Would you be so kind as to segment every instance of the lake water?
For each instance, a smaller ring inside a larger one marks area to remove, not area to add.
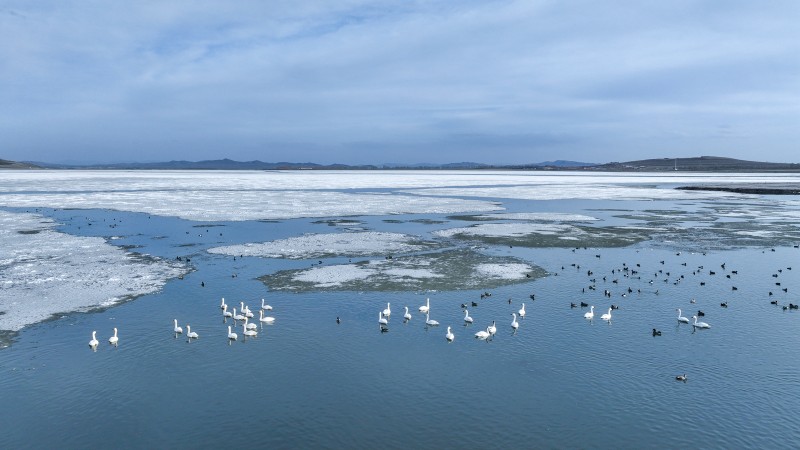
[[[0,174],[0,209],[10,233],[0,236],[0,268],[5,348],[0,349],[0,448],[163,448],[263,446],[273,448],[687,448],[796,448],[800,439],[800,311],[782,308],[800,300],[800,204],[796,198],[675,191],[674,186],[705,182],[798,182],[793,175],[652,175],[491,172],[18,172]],[[231,309],[244,301],[258,314],[262,297],[273,307],[274,325],[259,325],[257,337],[244,339],[241,323],[223,319],[219,305],[223,296]],[[712,328],[704,330],[677,322],[677,307],[689,318],[701,309]],[[201,335],[196,341],[173,333],[173,318]],[[437,327],[427,327],[419,308],[428,298]],[[496,320],[497,334],[485,342],[472,336]],[[524,301],[526,316],[515,333],[509,323]],[[388,331],[382,333],[377,316],[391,302]],[[595,306],[595,319],[586,321],[580,301]],[[609,323],[599,318],[612,304],[619,306]],[[28,310],[59,311],[46,321]],[[237,326],[238,340],[227,340],[227,325]],[[100,344],[95,352],[87,345],[94,329]],[[115,326],[119,331],[119,346],[107,344]],[[464,302],[475,323],[464,326]],[[318,244],[318,234],[336,234],[333,240]],[[451,326],[456,340],[445,341],[446,326]],[[404,305],[413,317],[403,321]]]

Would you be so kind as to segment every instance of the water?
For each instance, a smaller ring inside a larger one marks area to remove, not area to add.
[[[512,212],[564,212],[599,217],[598,227],[632,225],[625,213],[661,210],[659,228],[670,223],[670,233],[654,232],[652,239],[623,248],[525,247],[483,243],[476,250],[490,256],[518,259],[545,269],[549,276],[491,288],[491,297],[480,299],[483,288],[428,291],[418,286],[402,291],[275,291],[256,278],[283,270],[305,270],[318,261],[229,257],[205,252],[212,247],[361,228],[429,236],[436,230],[470,225],[440,213],[348,217],[361,222],[332,227],[311,217],[278,221],[202,222],[99,209],[38,211],[63,223],[57,230],[77,236],[118,236],[110,243],[168,260],[189,257],[191,273],[168,282],[161,291],[100,311],[67,314],[24,328],[8,348],[0,350],[0,411],[5,419],[0,447],[124,447],[263,446],[282,448],[461,448],[466,446],[588,448],[697,447],[706,448],[793,448],[800,439],[800,354],[797,330],[800,312],[770,304],[800,303],[800,251],[790,238],[762,237],[755,246],[750,239],[725,230],[704,235],[705,250],[691,240],[696,228],[717,221],[707,213],[718,200],[616,200],[534,201],[489,198]],[[275,325],[260,327],[258,337],[229,341],[218,304],[223,296],[231,308],[243,300],[256,310],[263,296],[274,307]],[[790,215],[799,209],[780,198],[724,197],[736,207],[753,211],[753,203]],[[696,331],[676,321],[678,307],[688,318],[700,308],[712,329]],[[172,333],[173,317],[201,335],[195,342]],[[690,211],[693,222],[688,227],[665,219],[666,211]],[[425,327],[424,316],[416,310],[428,298],[439,327]],[[486,343],[472,338],[495,319],[499,333]],[[510,327],[511,316],[525,301],[527,316],[515,334]],[[390,331],[381,334],[376,317],[391,302]],[[461,304],[474,302],[472,326],[464,327]],[[569,307],[582,301],[595,305],[596,320],[584,320],[586,309]],[[782,224],[737,222],[748,231],[787,226]],[[598,319],[612,303],[619,305],[610,324]],[[97,330],[100,346],[95,353],[88,348],[91,330]],[[117,326],[121,344],[114,349],[106,341]],[[348,256],[324,258],[324,265],[347,264]],[[453,248],[476,245],[474,241],[445,241]],[[457,338],[450,344],[443,337],[449,324]],[[403,324],[403,306],[408,306],[414,318]],[[682,372],[689,376],[685,383],[674,380]],[[651,328],[662,330],[662,336],[652,337]]]

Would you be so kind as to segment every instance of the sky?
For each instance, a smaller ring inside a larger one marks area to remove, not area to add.
[[[603,162],[665,157],[720,156],[771,162],[800,162],[800,2],[793,0],[662,1],[488,0],[189,1],[5,0],[0,3],[0,155],[1,159],[70,163],[141,162],[220,159],[359,164],[475,162],[493,164],[520,164],[556,160]]]

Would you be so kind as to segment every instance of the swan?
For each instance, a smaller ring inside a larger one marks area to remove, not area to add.
[[[243,316],[251,318],[255,316],[254,315],[249,308],[249,307],[242,302],[240,302],[241,308],[241,312],[245,315]]]
[[[232,332],[231,330],[231,326],[228,326],[228,339],[231,340],[237,340],[238,336],[237,334]]]
[[[190,339],[195,339],[199,338],[199,337],[198,333],[194,332],[191,331],[190,327],[191,326],[187,324],[187,337]]]
[[[429,311],[430,306],[429,305],[429,298],[427,298],[426,301],[426,305],[421,306],[419,307],[419,311],[424,313],[428,313]]]
[[[223,310],[227,308],[224,297],[221,300],[220,309],[224,309]]]
[[[482,330],[475,333],[475,338],[479,339],[484,340],[490,337],[490,334],[487,327],[487,330]]]
[[[601,318],[602,320],[609,321],[611,320],[611,313],[612,309],[610,308],[609,308],[608,312],[602,315]]]
[[[177,319],[174,319],[174,331],[176,334],[180,334],[183,333],[183,329],[182,328],[178,326],[178,322]]]
[[[465,310],[465,313],[464,322],[469,323],[473,323],[473,318],[470,317],[468,311],[469,310]]]
[[[383,311],[383,315],[387,317],[390,317],[391,314],[390,303],[387,303],[387,308]]]
[[[407,306],[406,305],[405,310],[404,319],[406,320],[410,320],[412,318],[411,314],[410,314]]]
[[[516,319],[516,313],[512,313],[513,318],[511,324],[511,326],[514,330],[518,329],[519,325],[519,324]]]
[[[497,330],[495,321],[493,321],[491,325],[488,328],[487,326],[487,331],[492,335],[496,334],[496,332]]]
[[[89,346],[93,348],[98,347],[96,346],[100,343],[99,342],[96,338],[96,331],[93,331],[92,334],[92,338],[89,342]]]
[[[223,309],[223,316],[227,318],[228,317],[233,317],[233,313],[229,312],[227,309],[227,303]]]
[[[246,329],[250,330],[254,330],[258,328],[258,326],[254,323],[250,323],[248,322],[248,318],[245,318],[245,320],[244,324]],[[187,329],[188,331],[188,326]]]
[[[426,314],[426,325],[433,326],[438,326],[440,322],[433,320],[430,319],[428,314]]]
[[[696,315],[692,317],[694,320],[693,326],[697,328],[710,328],[710,325],[704,322],[699,322],[697,321],[697,317]]]
[[[524,319],[526,313],[525,309],[525,305],[526,304],[522,303],[522,306],[520,310],[518,311],[519,317]]]
[[[584,314],[584,318],[591,320],[594,316],[594,314],[593,310],[594,306],[592,305],[590,308],[590,312],[588,312]]]
[[[118,343],[117,329],[115,326],[114,330],[114,334],[113,336],[109,338],[109,343],[116,346]]]
[[[384,317],[382,312],[379,312],[379,324],[382,325],[388,325],[388,320]]]
[[[243,326],[243,332],[244,336],[249,336],[254,337],[258,335],[257,331],[253,330],[248,330],[245,325],[244,323]]]
[[[261,306],[262,310],[265,310],[269,311],[273,309],[271,305],[265,304],[265,300],[263,297],[261,301]]]
[[[680,315],[682,314],[681,309],[677,309],[678,315],[677,320],[680,322],[685,323],[689,323],[689,319]]]
[[[274,317],[266,316],[268,317],[263,316],[263,309],[260,313],[259,321],[266,323],[272,323],[276,320],[275,319]],[[337,318],[337,324],[339,321],[337,316]]]
[[[243,320],[246,318],[245,316],[240,314],[236,314],[236,310],[234,307],[233,312],[233,318],[238,321]]]
[[[454,339],[454,335],[451,331],[451,327],[449,325],[447,328],[447,332],[445,336],[448,341],[452,342]]]

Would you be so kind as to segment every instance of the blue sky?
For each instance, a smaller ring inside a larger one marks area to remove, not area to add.
[[[0,3],[0,158],[55,162],[109,162],[219,159],[358,163],[473,162],[507,164],[562,159],[592,162],[623,161],[654,157],[724,156],[764,161],[800,162],[800,1],[427,1],[244,1],[128,2],[87,0],[11,1]]]

